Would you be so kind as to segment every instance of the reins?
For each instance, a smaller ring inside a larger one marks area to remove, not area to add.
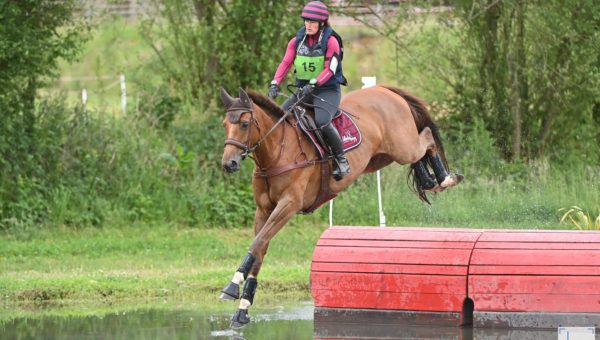
[[[254,172],[253,176],[267,179],[295,169],[307,167],[330,161],[327,159],[318,159],[308,160],[306,153],[302,146],[298,128],[292,124],[297,135],[300,152],[293,163],[269,169],[262,167],[260,163],[252,154],[260,147],[262,143],[277,127],[283,123],[290,114],[303,100],[304,96],[300,97],[296,92],[296,101],[279,119],[264,135],[261,135],[260,126],[254,115],[253,110],[250,110],[251,117],[250,120],[250,129],[252,129],[252,125],[256,125],[260,137],[258,141],[250,146],[251,130],[248,133],[248,138],[245,143],[239,141],[234,139],[225,139],[225,145],[233,145],[243,150],[241,157],[243,161],[247,157],[251,158],[256,164],[259,170]],[[277,163],[283,154],[285,133],[285,125],[284,123],[279,153],[276,159],[275,164]],[[318,96],[311,94],[314,97],[332,106],[334,106]],[[303,161],[298,162],[297,157],[304,157]],[[282,93],[279,94],[281,95],[288,97]]]
[[[254,145],[250,146],[251,131],[249,131],[248,136],[246,143],[243,143],[237,140],[231,139],[226,139],[224,144],[226,145],[230,144],[235,146],[243,150],[243,152],[241,156],[243,161],[247,157],[254,159],[250,155],[259,147],[266,137],[272,133],[289,115],[294,108],[300,103],[303,98],[299,98],[297,102],[292,105],[289,110],[286,110],[285,112],[275,124],[263,135],[260,138]],[[258,129],[260,136],[260,127],[257,121],[254,117],[254,113],[253,110],[250,110],[251,117],[250,121],[256,125]]]

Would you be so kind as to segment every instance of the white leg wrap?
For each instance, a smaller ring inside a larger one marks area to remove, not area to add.
[[[440,186],[444,188],[456,185],[454,178],[450,175],[448,175],[440,185]]]
[[[242,299],[240,300],[239,309],[248,309],[251,305],[250,301],[249,301],[246,299]]]
[[[244,278],[243,273],[240,272],[236,272],[233,277],[231,281],[234,283],[239,285],[243,280]]]

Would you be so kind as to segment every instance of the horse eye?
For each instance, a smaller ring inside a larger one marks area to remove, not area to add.
[[[247,121],[244,121],[240,122],[240,124],[241,128],[245,129],[248,128],[249,124],[249,122]]]

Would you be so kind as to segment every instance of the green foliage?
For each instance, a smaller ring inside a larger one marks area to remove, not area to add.
[[[600,230],[600,215],[599,213],[595,220],[593,218],[589,213],[585,213],[581,208],[573,205],[570,209],[562,208],[558,211],[565,211],[565,212],[559,221],[562,223],[568,218],[570,222],[579,230]]]
[[[231,91],[239,87],[265,88],[275,72],[275,68],[285,50],[288,41],[302,24],[299,14],[302,1],[296,0],[279,1],[271,0],[237,0],[225,2],[205,1],[155,0],[160,9],[160,16],[145,21],[142,32],[147,43],[151,45],[156,55],[153,67],[171,87],[170,91],[178,94],[187,100],[191,100],[204,110],[209,106],[211,100],[218,97],[218,87],[223,86]],[[288,8],[298,8],[290,13]]]
[[[55,182],[60,159],[58,145],[62,142],[64,113],[53,109],[55,105],[45,100],[36,106],[37,89],[56,73],[58,59],[71,59],[75,57],[82,39],[83,26],[73,24],[72,15],[74,8],[73,1],[50,1],[27,0],[4,2],[0,7],[0,180],[0,225],[39,222],[46,213],[45,199],[49,193],[45,181]]]
[[[439,111],[433,112],[445,119],[471,124],[479,118],[490,133],[503,159],[517,162],[548,158],[562,162],[587,162],[597,165],[600,159],[596,150],[600,141],[597,127],[600,86],[600,4],[595,0],[575,1],[530,1],[460,0],[451,2],[452,6],[449,10],[430,15],[415,11],[415,6],[426,8],[439,5],[439,1],[408,1],[399,6],[395,17],[387,16],[377,8],[388,5],[388,1],[344,1],[339,11],[359,19],[394,46],[388,52],[395,65],[388,65],[388,70],[395,69],[396,79],[410,88],[418,89]],[[373,69],[378,70],[380,65],[372,65]],[[362,6],[360,11],[356,11],[356,5]]]
[[[509,162],[502,160],[499,149],[495,147],[490,133],[485,129],[482,122],[476,122],[474,126],[458,125],[441,129],[450,167],[454,171],[465,175],[465,180],[457,187],[439,194],[431,195],[433,205],[422,204],[409,189],[407,182],[408,167],[395,165],[389,166],[381,170],[384,211],[388,225],[501,228],[558,229],[565,228],[558,223],[557,210],[578,201],[587,211],[595,211],[600,205],[600,172],[598,167],[582,164],[561,165],[544,160],[526,163]],[[361,177],[348,189],[340,194],[334,203],[334,225],[379,225],[376,179],[374,175],[366,175]],[[316,218],[327,222],[328,212],[327,207],[316,212]],[[452,130],[454,137],[449,140],[444,132]]]
[[[598,164],[599,159],[593,150],[597,148],[596,128],[592,117],[600,87],[600,35],[598,30],[600,7],[597,1],[520,1],[500,2],[487,1],[457,1],[455,13],[464,25],[457,33],[462,35],[461,51],[469,58],[456,70],[460,74],[462,103],[468,105],[455,105],[456,116],[468,120],[472,117],[481,117],[489,130],[493,132],[496,143],[507,159],[532,159],[543,157],[566,160],[564,156],[582,155],[587,161]]]

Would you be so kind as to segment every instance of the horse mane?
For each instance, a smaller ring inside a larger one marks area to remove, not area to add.
[[[444,165],[448,171],[450,171],[446,158],[443,146],[437,126],[431,117],[427,108],[427,104],[422,100],[404,90],[389,86],[381,86],[386,89],[402,97],[408,103],[419,132],[423,130],[425,127],[429,127],[431,130],[439,153]],[[417,183],[414,173],[414,169],[409,172],[409,182],[412,175],[413,188],[422,200],[430,204],[425,192],[420,187]]]
[[[282,117],[286,112],[276,103],[263,94],[253,91],[249,90],[247,92],[253,102],[261,108],[267,113],[276,118]]]

